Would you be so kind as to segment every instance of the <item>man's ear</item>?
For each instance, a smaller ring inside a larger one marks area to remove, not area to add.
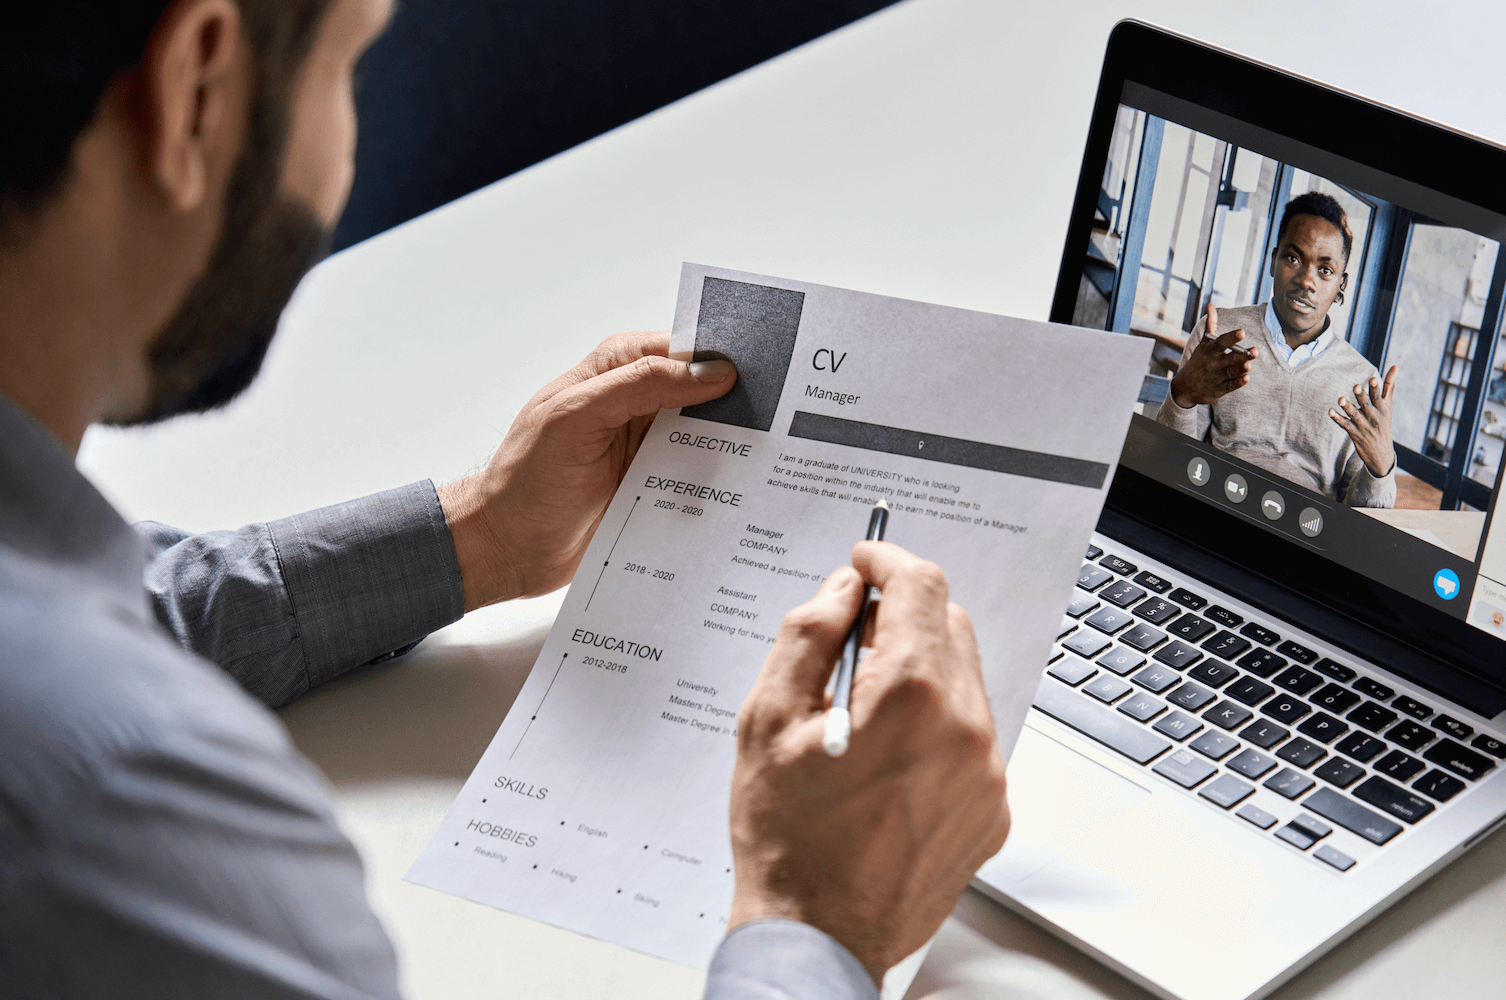
[[[142,69],[146,122],[146,159],[151,182],[174,211],[191,213],[202,206],[215,182],[228,173],[237,158],[243,138],[249,95],[249,67],[239,7],[233,0],[177,0],[163,13],[145,53]]]
[[[1348,274],[1347,271],[1341,275],[1340,292],[1346,291],[1347,289]]]

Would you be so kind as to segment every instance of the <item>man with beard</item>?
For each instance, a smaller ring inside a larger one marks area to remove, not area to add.
[[[530,399],[485,471],[437,490],[426,482],[280,521],[196,536],[152,523],[130,529],[74,467],[73,457],[90,423],[136,424],[225,404],[255,376],[283,305],[323,244],[349,192],[354,129],[350,79],[357,58],[390,17],[390,0],[63,0],[10,13],[0,48],[0,550],[0,992],[28,996],[395,997],[395,955],[365,899],[360,861],[336,826],[327,788],[269,711],[343,671],[399,653],[474,607],[565,585],[654,413],[724,394],[737,374],[725,362],[671,363],[664,333],[617,336]],[[709,997],[870,996],[886,968],[925,941],[1008,830],[1002,769],[967,615],[948,603],[941,570],[893,546],[863,543],[810,602],[790,613],[741,715],[731,814],[736,885],[729,927],[708,979]],[[871,651],[853,695],[853,750],[837,761],[821,751],[824,683],[868,582],[884,590]]]
[[[1210,302],[1205,318],[1194,327],[1157,421],[1233,454],[1265,470],[1351,506],[1392,507],[1396,498],[1396,457],[1391,434],[1393,395],[1397,367],[1393,365],[1382,383],[1376,368],[1332,329],[1328,310],[1344,296],[1352,238],[1345,213],[1333,197],[1312,191],[1294,198],[1285,208],[1271,260],[1272,298],[1267,304],[1218,310]],[[1218,334],[1221,323],[1234,329]]]

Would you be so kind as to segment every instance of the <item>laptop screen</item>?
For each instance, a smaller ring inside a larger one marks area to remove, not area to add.
[[[1261,106],[1260,79],[1279,75],[1250,63],[1250,79],[1233,88],[1181,86],[1177,95],[1123,73],[1113,108],[1101,96],[1066,257],[1053,318],[1151,339],[1155,345],[1122,463],[1159,483],[1275,543],[1356,574],[1506,643],[1506,518],[1494,519],[1506,448],[1506,349],[1501,321],[1506,278],[1506,216],[1442,185],[1382,169],[1366,151],[1384,142],[1313,141],[1312,121],[1364,102],[1288,77],[1286,97],[1306,95],[1305,107]],[[1364,104],[1371,117],[1395,114]],[[1277,128],[1288,116],[1302,128]]]

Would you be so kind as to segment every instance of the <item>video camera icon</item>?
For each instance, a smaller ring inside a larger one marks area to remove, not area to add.
[[[1234,503],[1241,503],[1248,497],[1248,485],[1244,477],[1238,474],[1230,474],[1224,482],[1224,489],[1227,499]]]

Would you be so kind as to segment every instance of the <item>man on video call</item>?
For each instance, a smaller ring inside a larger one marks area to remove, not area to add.
[[[338,828],[328,787],[270,711],[347,670],[397,655],[473,608],[564,586],[655,413],[720,397],[737,379],[728,362],[671,362],[666,333],[615,336],[527,402],[485,470],[437,489],[428,481],[267,524],[198,535],[157,524],[127,525],[73,463],[91,423],[140,424],[224,405],[253,380],[292,289],[321,253],[351,187],[354,128],[353,67],[391,15],[392,0],[60,0],[13,9],[0,33],[0,702],[0,994],[31,997],[396,998],[396,955],[367,901],[360,858]],[[949,602],[942,570],[890,544],[861,543],[806,604],[791,611],[741,712],[729,816],[736,878],[728,927],[707,979],[708,998],[874,998],[883,971],[927,941],[1009,829],[1003,770],[968,616]],[[852,692],[853,738],[847,756],[833,760],[821,748],[825,682],[869,582],[883,590],[869,656]]]
[[[1327,194],[1309,192],[1292,199],[1284,210],[1271,260],[1272,296],[1268,303],[1218,310],[1211,304],[1190,335],[1157,421],[1349,506],[1392,507],[1396,497],[1396,459],[1391,430],[1396,365],[1389,368],[1383,383],[1375,367],[1331,328],[1330,307],[1343,299],[1353,238],[1341,205]]]

